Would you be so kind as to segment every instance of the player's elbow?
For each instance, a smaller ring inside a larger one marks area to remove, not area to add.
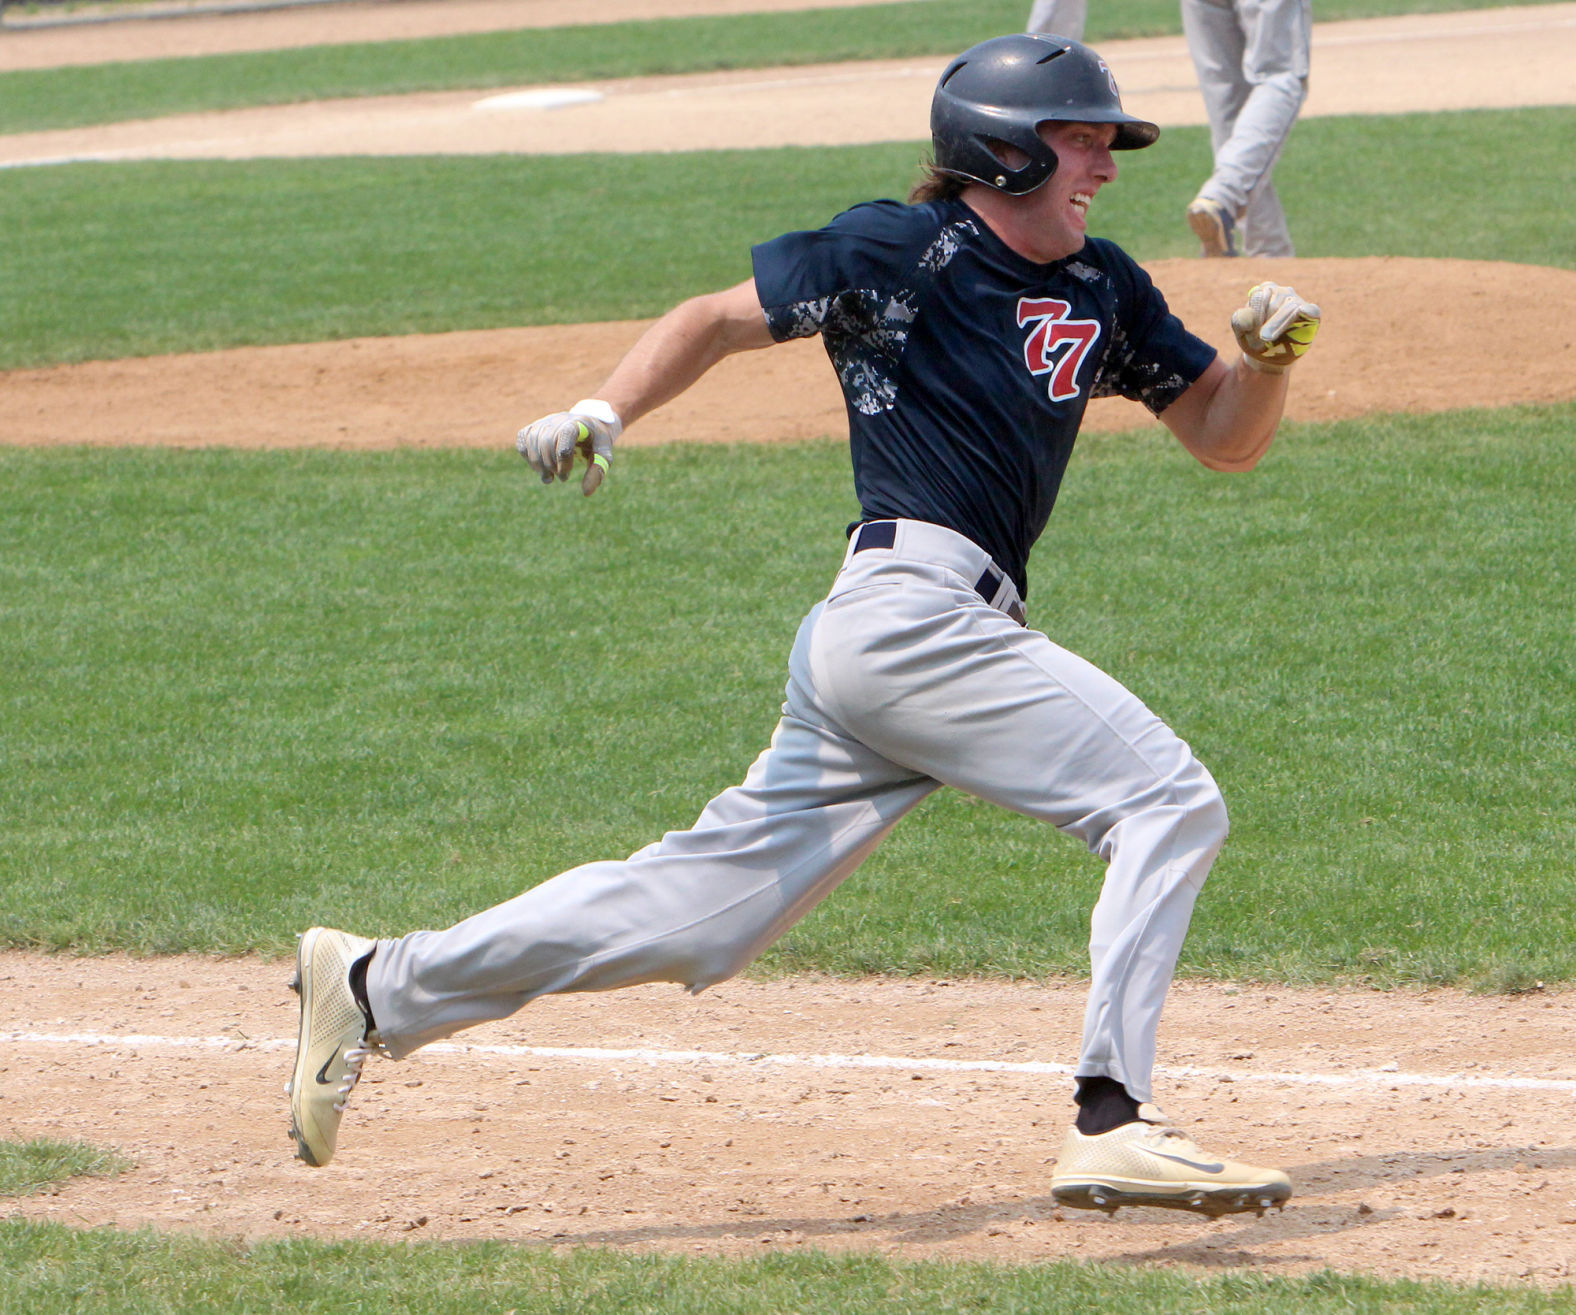
[[[1212,471],[1224,473],[1249,472],[1256,467],[1267,449],[1268,442],[1262,447],[1243,457],[1233,457],[1196,451],[1193,454],[1200,463]]]
[[[1239,413],[1220,416],[1211,415],[1207,422],[1190,434],[1183,437],[1184,443],[1195,458],[1211,470],[1229,473],[1251,471],[1270,448],[1278,429],[1279,414],[1257,415]]]
[[[752,279],[727,290],[693,297],[680,305],[675,313],[683,318],[692,333],[706,341],[714,357],[719,358],[741,351],[753,350],[772,345],[773,341]]]
[[[1277,428],[1272,425],[1265,429],[1247,433],[1239,432],[1220,437],[1201,435],[1182,438],[1184,445],[1195,459],[1212,471],[1227,473],[1245,472],[1254,469],[1270,447]]]

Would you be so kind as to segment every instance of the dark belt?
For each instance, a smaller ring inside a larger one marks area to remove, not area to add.
[[[895,521],[873,521],[860,524],[855,531],[854,553],[870,549],[890,549],[894,547],[897,526]],[[994,600],[1003,582],[1003,574],[988,564],[973,586],[975,591],[989,604],[994,605]],[[1021,605],[1015,604],[1005,613],[1021,625],[1025,623],[1025,617]]]

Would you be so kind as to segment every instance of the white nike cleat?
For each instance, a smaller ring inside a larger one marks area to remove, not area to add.
[[[299,939],[296,977],[290,985],[300,994],[300,1017],[295,1066],[286,1090],[290,1097],[291,1131],[300,1159],[317,1168],[327,1164],[335,1152],[338,1129],[350,1093],[358,1081],[364,1061],[375,1052],[380,1040],[355,998],[348,978],[354,962],[375,948],[375,941],[330,929],[313,927]]]
[[[1192,1211],[1212,1216],[1250,1211],[1261,1214],[1272,1205],[1282,1209],[1292,1190],[1290,1179],[1283,1172],[1210,1157],[1182,1132],[1166,1124],[1164,1116],[1153,1104],[1140,1106],[1140,1120],[1097,1135],[1088,1136],[1070,1128],[1051,1182],[1054,1201],[1070,1208],[1102,1210],[1111,1213],[1121,1206],[1152,1206]]]

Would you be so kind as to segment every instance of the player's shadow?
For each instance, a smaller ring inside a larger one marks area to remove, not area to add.
[[[662,1225],[561,1234],[555,1241],[567,1238],[578,1245],[622,1246],[656,1242],[744,1240],[791,1234],[808,1240],[855,1238],[865,1233],[885,1244],[897,1240],[912,1242],[936,1241],[972,1234],[997,1225],[1008,1225],[1028,1219],[1049,1221],[1057,1207],[1048,1196],[965,1206],[944,1205],[927,1211],[864,1212],[851,1216],[785,1216],[745,1215],[709,1223]]]
[[[1576,1147],[1506,1146],[1455,1150],[1380,1153],[1372,1155],[1319,1161],[1287,1169],[1300,1193],[1361,1190],[1378,1185],[1419,1178],[1513,1170],[1522,1165],[1530,1169],[1568,1169],[1576,1166]]]
[[[1576,1168],[1576,1147],[1509,1146],[1458,1151],[1400,1152],[1318,1161],[1289,1168],[1296,1193],[1286,1210],[1226,1217],[1235,1230],[1199,1236],[1196,1218],[1182,1212],[1150,1208],[1125,1208],[1112,1216],[1060,1209],[1049,1195],[966,1205],[943,1205],[931,1210],[848,1215],[746,1216],[704,1223],[657,1225],[559,1233],[548,1241],[611,1246],[795,1236],[807,1240],[849,1240],[865,1233],[885,1244],[937,1242],[1033,1221],[1063,1220],[1087,1227],[1123,1227],[1132,1223],[1177,1226],[1181,1234],[1175,1242],[1103,1257],[1106,1263],[1182,1262],[1203,1267],[1232,1268],[1247,1264],[1293,1264],[1317,1259],[1316,1254],[1266,1256],[1252,1249],[1264,1243],[1323,1237],[1383,1222],[1402,1213],[1394,1210],[1363,1210],[1357,1205],[1327,1199],[1334,1194],[1348,1194],[1417,1179],[1513,1170],[1520,1164],[1537,1171]]]
[[[1515,1170],[1519,1165],[1535,1171],[1576,1168],[1576,1147],[1509,1146],[1458,1151],[1400,1152],[1319,1161],[1287,1168],[1296,1192],[1285,1212],[1240,1216],[1242,1227],[1231,1235],[1229,1250],[1192,1235],[1178,1242],[1105,1257],[1108,1263],[1150,1264],[1157,1262],[1180,1262],[1198,1266],[1226,1268],[1264,1259],[1250,1253],[1260,1243],[1323,1237],[1384,1222],[1407,1212],[1391,1209],[1369,1209],[1328,1199],[1336,1193],[1347,1194],[1423,1179]],[[1440,1210],[1453,1209],[1447,1193],[1436,1197]],[[1463,1185],[1463,1206],[1471,1201]]]

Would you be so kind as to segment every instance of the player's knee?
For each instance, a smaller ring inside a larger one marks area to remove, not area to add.
[[[1211,790],[1199,807],[1201,825],[1206,829],[1216,848],[1224,844],[1229,834],[1230,822],[1224,798],[1218,787],[1211,781]]]
[[[1229,833],[1229,818],[1223,794],[1214,778],[1202,764],[1193,758],[1183,786],[1183,801],[1188,813],[1188,829],[1192,835],[1193,843],[1199,847],[1217,850],[1223,845]]]
[[[1149,780],[1114,807],[1098,815],[1104,825],[1085,834],[1092,852],[1108,862],[1113,860],[1117,848],[1126,843],[1156,844],[1163,835],[1166,847],[1178,852],[1213,855],[1225,841],[1230,825],[1223,794],[1211,774],[1183,746],[1183,754],[1172,771]]]
[[[1306,99],[1308,88],[1308,79],[1290,68],[1271,71],[1263,71],[1250,78],[1254,96],[1262,98],[1267,97],[1273,98],[1274,103],[1284,105],[1294,112],[1300,108]]]
[[[760,947],[713,944],[698,941],[686,947],[673,961],[670,978],[682,984],[692,994],[698,994],[708,988],[730,979],[744,970],[760,953]]]

